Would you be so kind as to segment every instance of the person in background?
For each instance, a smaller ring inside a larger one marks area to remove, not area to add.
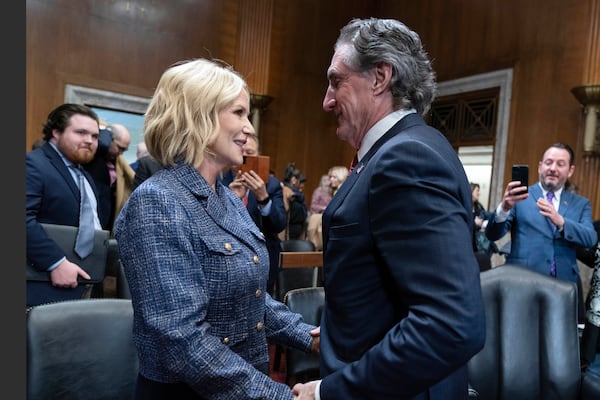
[[[136,149],[136,160],[130,164],[130,166],[134,172],[137,170],[138,163],[141,158],[148,156],[148,151],[146,145],[143,141],[142,141],[137,144]]]
[[[78,277],[91,278],[79,265],[68,259],[60,248],[45,232],[41,223],[75,226],[79,226],[80,202],[80,194],[78,172],[85,176],[85,184],[94,212],[94,229],[101,229],[98,213],[98,194],[93,179],[81,166],[91,161],[97,149],[99,133],[99,119],[95,112],[87,106],[68,103],[59,106],[50,112],[43,127],[44,145],[26,153],[26,254],[28,263],[39,270],[49,271],[51,282],[38,282],[28,281],[26,289],[26,305],[30,306],[62,300],[80,299],[91,286],[78,283]]]
[[[314,243],[316,251],[322,251],[323,247],[322,240],[322,212],[320,213],[313,213],[309,216],[307,230],[307,239]],[[331,199],[339,189],[347,177],[349,172],[348,168],[344,166],[334,166],[329,169],[328,174],[329,185],[331,196],[327,204],[331,201]]]
[[[330,175],[328,174],[321,177],[320,184],[314,191],[311,198],[311,202],[310,213],[308,217],[308,222],[306,232],[307,239],[313,243],[316,251],[322,251],[322,213],[331,200],[332,196],[332,187],[330,183]]]
[[[573,151],[569,145],[556,142],[544,152],[538,166],[539,181],[527,188],[518,181],[511,181],[507,184],[502,200],[490,218],[486,228],[486,235],[489,240],[496,241],[510,231],[510,252],[506,257],[506,263],[516,264],[558,279],[577,283],[579,296],[578,311],[579,322],[585,319],[585,312],[579,268],[576,259],[576,246],[591,247],[597,242],[597,236],[592,223],[592,210],[589,200],[571,190],[563,190],[567,181],[572,175],[575,169]],[[554,196],[550,201],[549,196]]]
[[[332,197],[332,188],[331,188],[329,175],[322,175],[319,186],[314,190],[311,199],[310,212],[313,214],[321,214],[329,203]]]
[[[485,253],[488,257],[499,251],[495,243],[487,239],[485,232],[486,227],[489,219],[493,213],[487,210],[479,200],[480,194],[480,184],[471,182],[470,184],[472,193],[474,230],[473,228],[474,251]]]
[[[34,150],[41,147],[45,144],[46,141],[42,138],[38,138],[40,139],[37,139],[32,143],[31,150]]]
[[[330,180],[330,185],[332,189],[332,195],[334,195],[339,189],[348,176],[349,172],[348,168],[345,166],[334,166],[330,168],[328,175]]]
[[[585,257],[580,260],[593,270],[587,301],[585,321],[580,343],[582,372],[588,374],[594,375],[596,379],[600,379],[600,241],[593,247],[586,249]],[[600,237],[600,220],[595,220],[594,225],[596,232]]]
[[[132,190],[134,190],[144,181],[162,168],[159,162],[150,155],[146,155],[138,160],[134,178],[133,183]]]
[[[283,192],[280,181],[271,174],[266,184],[255,171],[243,173],[233,168],[227,170],[223,176],[222,183],[234,191],[244,202],[252,219],[265,237],[270,260],[269,277],[267,284],[267,291],[272,297],[279,272],[280,245],[281,241],[278,234],[286,228],[286,215],[283,198]],[[255,156],[259,155],[257,135],[248,135],[248,139],[243,147],[243,156]]]
[[[92,175],[99,192],[100,202],[100,219],[103,229],[112,231],[114,221],[132,190],[135,173],[122,155],[128,149],[131,139],[130,134],[126,127],[120,124],[111,124],[105,129],[101,129],[97,150],[93,159],[83,167]]]
[[[295,385],[293,390],[298,399],[390,399],[465,400],[468,392],[467,362],[482,349],[485,341],[485,321],[478,266],[472,247],[471,191],[461,161],[443,134],[426,124],[421,116],[427,112],[435,95],[435,74],[418,35],[396,19],[352,19],[341,31],[327,73],[328,85],[323,102],[323,110],[335,113],[338,123],[336,135],[357,150],[357,163],[323,214],[323,248],[325,301],[320,326],[321,380]]]
[[[319,337],[309,334],[315,326],[304,323],[300,314],[293,313],[283,304],[272,299],[266,291],[269,263],[266,241],[239,197],[219,181],[221,171],[243,163],[243,145],[256,133],[249,120],[250,92],[243,78],[231,68],[215,61],[197,58],[173,64],[162,74],[146,113],[144,128],[144,139],[150,153],[163,167],[133,191],[115,223],[115,233],[123,266],[130,290],[134,313],[133,336],[139,359],[139,372],[134,398],[138,400],[239,399],[293,399],[290,387],[270,379],[267,339],[307,352],[318,350]]]
[[[308,214],[307,207],[303,190],[306,179],[305,175],[291,162],[286,167],[282,184],[284,203],[287,215],[287,225],[285,229],[281,234],[283,240],[306,239],[306,230]]]

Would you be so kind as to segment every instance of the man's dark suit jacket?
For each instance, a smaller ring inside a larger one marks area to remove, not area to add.
[[[83,166],[91,175],[95,183],[98,193],[99,201],[98,205],[99,211],[99,217],[102,228],[106,230],[112,230],[113,219],[115,206],[115,186],[111,187],[110,180],[110,174],[106,164],[109,146],[112,142],[112,132],[106,129],[101,129],[98,142],[98,147],[95,155],[92,161]]]
[[[137,161],[137,167],[134,178],[132,190],[134,190],[144,181],[162,168],[159,162],[150,156],[145,156]]]
[[[323,225],[325,306],[322,316],[320,346],[322,380],[320,388],[321,399],[415,399],[446,400],[465,399],[468,392],[467,361],[485,345],[485,322],[478,266],[472,247],[472,218],[470,185],[456,153],[442,134],[429,126],[416,114],[408,114],[379,139],[352,171],[324,212]]]
[[[272,202],[268,216],[262,216],[259,209],[256,196],[249,190],[247,209],[252,219],[265,236],[270,262],[269,277],[267,285],[267,290],[270,295],[273,295],[274,286],[276,282],[279,269],[279,256],[281,251],[280,240],[278,233],[285,229],[286,223],[286,215],[283,198],[283,193],[280,181],[275,177],[271,175],[266,183],[266,189]],[[222,181],[226,187],[235,179],[231,170],[223,174]]]
[[[41,147],[26,154],[26,236],[27,262],[41,270],[45,270],[65,255],[57,244],[47,236],[40,223],[46,223],[73,226],[79,226],[80,192],[67,167],[58,154],[48,142]],[[55,288],[49,282],[27,282],[27,306],[52,301],[80,298],[86,286],[80,284],[76,289]],[[96,188],[92,178],[84,171],[86,177],[97,196]]]

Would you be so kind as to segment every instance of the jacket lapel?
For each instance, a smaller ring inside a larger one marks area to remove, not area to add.
[[[67,167],[63,161],[60,155],[54,149],[51,144],[47,143],[42,147],[42,149],[49,161],[59,173],[67,183],[71,190],[73,195],[76,199],[78,204],[80,201],[80,194],[78,186],[71,175]],[[89,174],[84,173],[89,182],[90,179]]]
[[[328,238],[328,233],[331,216],[343,201],[359,178],[370,159],[385,143],[398,134],[412,126],[425,124],[422,118],[417,114],[409,114],[399,121],[374,143],[365,156],[359,161],[343,183],[338,191],[333,197],[323,214],[322,226],[323,238],[323,244],[325,248]]]
[[[235,195],[218,180],[216,184],[216,190],[213,190],[199,172],[189,164],[180,163],[175,167],[175,173],[179,181],[192,192],[199,201],[200,206],[203,207],[207,215],[220,227],[241,241],[252,247],[256,240],[249,237],[247,227],[250,226],[252,235],[260,240],[264,240],[261,233],[250,217],[246,209],[240,201],[235,203]],[[250,223],[244,224],[240,224],[240,217]]]

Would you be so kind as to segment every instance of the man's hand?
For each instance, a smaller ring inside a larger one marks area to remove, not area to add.
[[[315,400],[315,392],[317,381],[311,381],[304,384],[300,383],[294,385],[292,389],[292,393],[294,394],[294,399],[303,400]]]
[[[563,227],[564,223],[564,219],[558,212],[555,208],[554,205],[548,202],[545,198],[541,197],[537,200],[536,204],[540,210],[540,214],[550,219],[553,224],[559,229]]]
[[[259,201],[267,198],[268,194],[265,183],[255,171],[251,170],[241,174],[241,181],[247,189],[251,190]]]
[[[76,288],[78,285],[77,277],[81,276],[85,279],[91,279],[88,273],[76,264],[69,261],[65,258],[55,269],[50,272],[51,281],[53,286],[57,287],[66,288]]]
[[[236,176],[233,181],[229,184],[229,188],[241,199],[245,197],[247,190],[248,190],[243,181],[242,174],[239,170]]]
[[[520,186],[520,181],[513,181],[509,182],[505,191],[502,203],[502,209],[506,212],[510,211],[516,203],[529,197],[526,186]]]
[[[319,353],[320,351],[320,327],[318,327],[310,331],[310,333],[313,338],[313,340],[311,344],[311,351],[314,353]]]

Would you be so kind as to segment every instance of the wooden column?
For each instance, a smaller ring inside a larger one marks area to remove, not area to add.
[[[600,102],[597,95],[597,89],[600,84],[600,0],[590,0],[590,25],[588,45],[586,54],[588,58],[584,62],[583,86],[572,89],[573,93],[582,105],[579,132],[578,148],[583,149],[583,156],[581,161],[576,162],[576,173],[578,177],[579,194],[589,199],[592,206],[594,220],[600,219],[600,149],[598,145],[600,138],[600,127],[599,118]]]
[[[260,124],[260,116],[272,99],[268,93],[269,71],[274,0],[244,0],[239,2],[239,35],[235,66],[237,70],[244,75],[252,93],[251,104],[251,116],[253,125],[258,136]]]

